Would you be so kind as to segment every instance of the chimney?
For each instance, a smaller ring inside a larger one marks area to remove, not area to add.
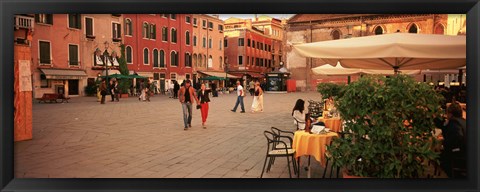
[[[258,19],[257,14],[254,14],[254,15],[255,20],[253,21],[258,21]]]
[[[218,19],[219,19],[219,15],[217,14],[213,14],[212,16]]]

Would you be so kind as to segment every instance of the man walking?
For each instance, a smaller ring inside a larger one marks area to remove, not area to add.
[[[182,86],[178,92],[178,98],[182,105],[184,124],[184,131],[188,130],[189,126],[191,129],[192,113],[192,104],[195,100],[198,106],[199,102],[195,92],[195,90],[191,85],[191,84],[190,80],[186,80],[184,84],[184,86]]]
[[[243,88],[240,83],[240,81],[238,81],[236,82],[237,86],[237,100],[235,106],[231,111],[234,112],[236,112],[236,110],[239,104],[241,105],[241,111],[242,109],[241,113],[245,113],[244,102],[243,103],[243,98],[245,95]]]

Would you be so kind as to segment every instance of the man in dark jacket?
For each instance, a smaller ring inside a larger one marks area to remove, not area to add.
[[[178,97],[178,92],[180,88],[180,86],[177,81],[175,81],[174,86],[174,97],[172,98],[177,99]]]
[[[466,159],[466,121],[462,117],[462,108],[458,103],[454,102],[447,109],[447,120],[443,121],[436,119],[435,123],[438,128],[441,128],[443,137],[443,150],[440,156],[440,160],[441,166],[450,179],[453,177],[452,170],[454,164],[463,164],[465,167]]]

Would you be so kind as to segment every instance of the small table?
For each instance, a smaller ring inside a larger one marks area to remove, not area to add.
[[[334,132],[330,132],[326,134],[311,134],[306,132],[302,130],[303,131],[296,131],[294,134],[293,144],[292,148],[296,150],[296,157],[299,161],[299,157],[306,155],[312,156],[324,166],[325,162],[325,156],[326,146],[329,145],[333,137],[338,137],[338,134]],[[309,170],[308,177],[310,177],[310,167]],[[301,163],[298,161],[299,165]]]

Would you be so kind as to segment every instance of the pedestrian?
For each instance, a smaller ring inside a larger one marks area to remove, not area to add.
[[[249,84],[249,91],[251,96],[254,96],[255,86],[255,84],[253,80],[251,80]]]
[[[146,101],[150,102],[150,98],[153,92],[154,88],[154,87],[153,83],[147,82],[146,90],[145,91],[146,94],[145,98],[146,96]]]
[[[174,99],[177,99],[178,97],[178,92],[180,88],[180,86],[176,80],[175,82],[173,91],[174,95]]]
[[[231,111],[234,112],[236,112],[236,110],[239,104],[240,104],[241,108],[242,111],[239,113],[245,113],[244,102],[243,103],[243,98],[245,95],[243,88],[240,83],[240,81],[238,81],[236,82],[237,86],[237,99],[236,103],[234,107]]]
[[[111,96],[111,102],[113,102],[115,98],[115,90],[114,92],[115,81],[113,80],[111,80],[109,86],[109,92]]]
[[[174,84],[173,79],[172,82],[171,80],[169,84],[168,82],[169,97],[170,98],[174,98]]]
[[[210,101],[209,96],[210,90],[206,90],[206,88],[205,84],[201,84],[200,89],[197,95],[200,102],[200,107],[202,119],[202,126],[205,130],[206,128],[206,121],[208,116],[209,104],[208,104]]]
[[[100,86],[101,100],[101,104],[105,104],[105,99],[107,92],[107,90],[105,80],[102,80],[102,82]]]
[[[447,118],[443,120],[439,119],[435,119],[435,126],[441,128],[442,132],[443,140],[443,149],[440,155],[440,165],[449,178],[453,178],[453,172],[454,164],[465,165],[466,163],[466,125],[466,120],[462,116],[462,109],[460,105],[456,102],[452,102],[450,106],[446,109]]]
[[[252,104],[251,111],[252,113],[257,112],[263,112],[263,91],[261,87],[259,82],[256,82],[255,85],[254,94],[254,98]]]
[[[141,92],[139,97],[139,101],[145,101],[145,88],[144,81],[142,80],[139,85],[139,88],[140,92]]]
[[[118,87],[118,81],[115,81],[113,90],[115,91],[113,91],[115,95],[115,99],[118,103],[119,101],[119,99],[120,91]]]
[[[214,97],[218,97],[218,94],[217,87],[216,83],[212,83],[211,89],[212,93],[213,98]]]
[[[195,90],[191,85],[191,84],[190,80],[186,80],[184,83],[184,87],[183,85],[178,92],[178,98],[182,105],[183,114],[184,126],[184,131],[188,130],[189,126],[191,129],[192,113],[192,104],[195,100],[197,105],[199,105],[199,102],[197,97],[196,96]]]

